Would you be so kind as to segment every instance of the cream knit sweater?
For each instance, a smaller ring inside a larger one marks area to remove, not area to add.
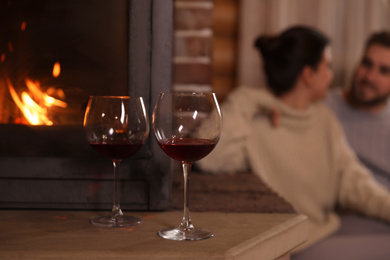
[[[337,205],[343,208],[352,210],[390,222],[390,193],[373,179],[372,175],[359,161],[347,143],[338,121],[327,107],[321,104],[316,104],[303,111],[293,109],[263,90],[245,87],[240,87],[231,94],[221,107],[223,119],[223,129],[220,141],[212,153],[197,163],[202,170],[217,173],[236,172],[246,170],[251,170],[261,178],[265,183],[293,206],[297,212],[307,215],[311,222],[312,234],[307,246],[332,233],[338,228],[338,217],[334,212]],[[272,107],[278,107],[282,115],[279,127],[272,127],[267,112]]]

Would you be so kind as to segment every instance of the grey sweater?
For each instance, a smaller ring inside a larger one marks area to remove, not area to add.
[[[390,104],[382,111],[378,113],[372,114],[359,110],[353,108],[348,105],[342,97],[342,93],[340,89],[337,89],[330,92],[325,102],[333,111],[338,118],[344,130],[348,142],[359,158],[364,165],[371,170],[377,180],[389,189],[390,189]]]

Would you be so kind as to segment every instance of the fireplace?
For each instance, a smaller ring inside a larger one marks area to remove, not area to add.
[[[126,95],[143,97],[150,117],[159,92],[171,88],[171,66],[172,0],[148,0],[80,0],[76,1],[58,0],[0,0],[0,136],[0,208],[84,209],[111,209],[113,196],[112,167],[110,160],[101,157],[91,149],[85,140],[82,124],[86,103],[90,95]],[[170,184],[170,162],[150,136],[149,140],[135,156],[123,162],[121,166],[122,208],[129,210],[162,210],[168,208]]]

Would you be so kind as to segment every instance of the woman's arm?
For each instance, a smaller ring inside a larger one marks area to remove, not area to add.
[[[273,100],[269,94],[268,95],[263,91],[256,89],[251,89],[247,87],[239,87],[231,93],[224,103],[221,106],[223,125],[221,137],[215,149],[207,156],[196,164],[201,170],[216,173],[231,173],[248,170],[249,168],[247,160],[246,143],[246,139],[252,126],[253,117],[263,108],[267,107]]]

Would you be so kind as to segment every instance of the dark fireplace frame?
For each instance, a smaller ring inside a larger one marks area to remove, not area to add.
[[[86,143],[82,126],[34,126],[5,124],[0,126],[0,186],[0,208],[85,209],[110,209],[112,205],[112,193],[113,189],[112,174],[112,165],[109,160],[98,156]],[[172,31],[173,5],[173,0],[128,0],[128,87],[130,96],[142,96],[145,102],[150,122],[152,115],[154,103],[161,91],[171,90]],[[148,141],[141,150],[132,158],[123,162],[121,166],[121,176],[122,194],[121,205],[124,210],[163,210],[168,209],[171,185],[171,162],[158,146],[151,131]]]

